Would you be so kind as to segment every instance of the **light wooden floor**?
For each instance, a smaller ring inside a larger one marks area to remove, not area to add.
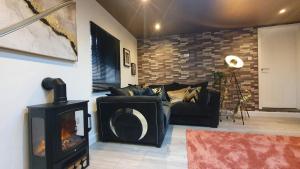
[[[92,145],[90,150],[91,162],[89,169],[187,169],[186,144],[186,140],[185,135],[186,129],[212,130],[219,131],[231,131],[253,133],[300,136],[300,117],[282,117],[274,116],[276,117],[253,116],[247,120],[244,127],[238,119],[236,123],[234,123],[230,120],[224,120],[220,125],[218,129],[214,129],[201,127],[181,126],[174,125],[170,127],[163,144],[162,148],[158,148],[149,146],[143,146],[112,143],[104,143],[98,142]]]

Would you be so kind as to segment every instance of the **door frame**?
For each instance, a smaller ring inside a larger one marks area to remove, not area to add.
[[[261,46],[261,30],[265,28],[258,28],[257,32],[258,36],[258,85],[259,101],[259,109],[260,111],[263,107],[262,91],[262,85],[261,70],[261,57],[262,59],[261,53],[262,55]]]

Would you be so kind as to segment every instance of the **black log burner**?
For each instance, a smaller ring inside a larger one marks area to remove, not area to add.
[[[29,113],[29,142],[30,164],[30,169],[86,169],[89,165],[89,145],[88,132],[91,130],[90,125],[90,117],[87,106],[88,101],[68,101],[66,95],[66,84],[60,79],[45,78],[42,83],[42,87],[47,90],[54,90],[54,102],[49,104],[36,105],[28,107]]]

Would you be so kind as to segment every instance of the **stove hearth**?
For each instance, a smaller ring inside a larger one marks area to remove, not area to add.
[[[89,165],[89,147],[88,132],[92,129],[89,127],[90,117],[87,106],[88,101],[67,101],[66,92],[66,84],[60,79],[45,78],[42,84],[43,88],[47,90],[54,90],[54,102],[52,103],[30,106],[28,107],[29,113],[29,142],[30,164],[30,169],[86,169]]]

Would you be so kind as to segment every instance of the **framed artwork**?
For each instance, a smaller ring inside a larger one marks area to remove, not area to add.
[[[132,75],[136,75],[136,64],[135,63],[131,63],[131,73]]]
[[[126,67],[130,67],[131,66],[131,62],[130,51],[128,49],[124,48],[123,50],[123,54],[124,66]]]
[[[50,57],[72,61],[77,61],[77,45],[76,10],[76,2],[68,0],[2,0],[0,13],[1,17],[0,32],[6,32],[3,30],[13,30],[6,34],[1,34],[0,39],[0,49],[8,51],[24,52],[33,55]],[[44,14],[47,16],[34,18],[33,16],[37,16],[39,14]],[[55,10],[48,12],[44,12],[47,10],[49,11],[55,7]],[[16,30],[14,26],[18,25]]]

